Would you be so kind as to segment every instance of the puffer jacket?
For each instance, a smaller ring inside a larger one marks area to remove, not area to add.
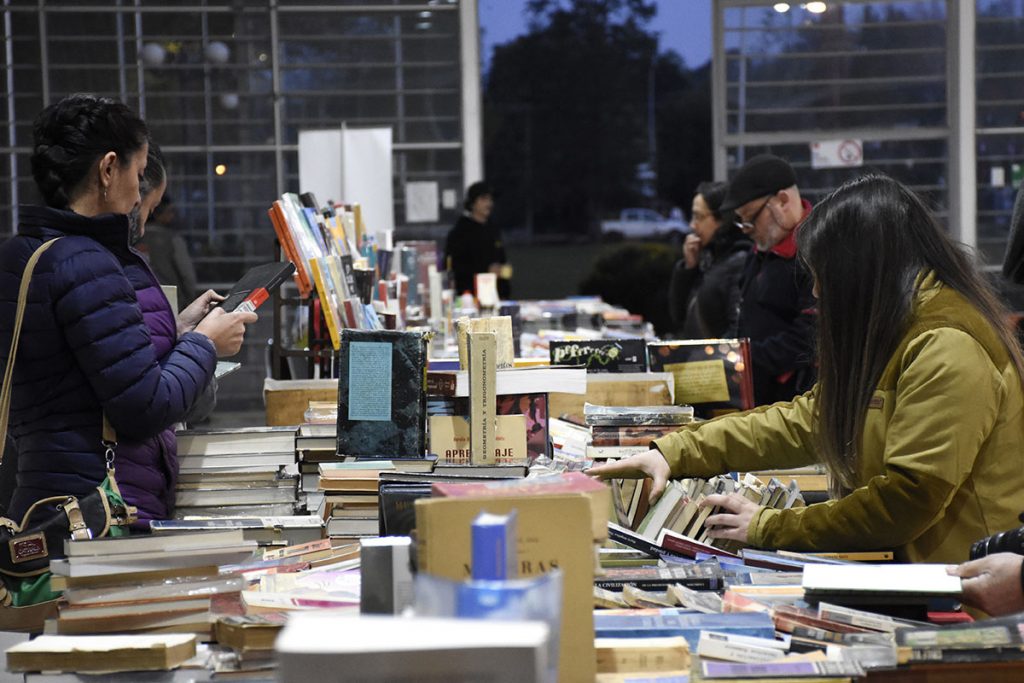
[[[1024,507],[1024,391],[1017,371],[1001,339],[984,317],[962,296],[930,275],[920,280],[915,306],[903,338],[890,358],[868,406],[864,430],[859,439],[858,488],[840,499],[789,510],[759,508],[749,526],[748,541],[755,546],[810,551],[895,549],[899,561],[952,563],[967,560],[971,543],[993,533],[1019,527],[1018,514]],[[670,465],[673,477],[704,476],[732,470],[745,471],[803,466],[815,462],[815,390],[793,400],[691,426],[654,442]]]
[[[19,452],[17,484],[7,515],[18,520],[30,504],[43,497],[70,494],[83,495],[103,480],[105,472],[101,435],[104,412],[118,435],[115,464],[118,482],[127,501],[138,507],[140,521],[167,518],[173,512],[177,462],[173,424],[181,419],[211,379],[217,358],[211,340],[193,331],[176,339],[175,317],[147,263],[128,244],[129,223],[125,216],[108,214],[90,218],[46,207],[20,207],[21,223],[17,236],[0,246],[0,361],[7,364],[21,276],[29,256],[43,241],[62,236],[41,258],[32,277],[15,371],[9,429]]]

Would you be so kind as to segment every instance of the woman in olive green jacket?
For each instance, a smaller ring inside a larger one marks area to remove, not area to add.
[[[778,510],[759,507],[737,494],[708,497],[707,503],[727,510],[708,519],[712,537],[735,539],[755,546],[809,551],[893,549],[901,561],[956,562],[966,559],[972,541],[1019,525],[1017,516],[1024,508],[1024,396],[1021,352],[1006,322],[1004,310],[970,260],[947,236],[918,197],[899,183],[883,176],[868,176],[845,184],[816,207],[798,233],[799,254],[814,276],[819,315],[818,344],[819,382],[811,391],[793,400],[693,425],[654,442],[655,450],[590,470],[599,477],[651,476],[657,495],[670,477],[707,476],[733,470],[745,471],[823,463],[828,466],[834,499],[802,508]]]

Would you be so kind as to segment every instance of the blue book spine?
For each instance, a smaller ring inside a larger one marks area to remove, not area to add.
[[[471,575],[474,580],[492,581],[502,581],[516,578],[515,564],[516,560],[516,510],[506,515],[499,515],[483,512],[478,515],[471,525]]]

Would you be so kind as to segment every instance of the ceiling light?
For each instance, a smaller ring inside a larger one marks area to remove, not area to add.
[[[815,14],[819,14],[823,13],[827,10],[827,6],[825,2],[821,1],[815,1],[806,3],[805,8],[807,11]]]
[[[776,12],[780,13],[784,13],[790,11],[790,7],[789,3],[783,2],[778,2],[774,4],[773,8]]]

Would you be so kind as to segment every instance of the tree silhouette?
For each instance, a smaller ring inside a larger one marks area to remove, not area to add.
[[[497,191],[497,206],[492,220],[501,227],[527,227],[535,236],[595,234],[600,219],[630,205],[688,205],[693,186],[710,173],[710,95],[694,95],[694,82],[709,90],[706,76],[694,80],[676,54],[658,52],[657,36],[646,27],[657,9],[648,0],[532,0],[528,5],[530,32],[495,48],[484,94],[485,154],[488,177]],[[648,161],[648,90],[652,77],[655,85],[656,143],[658,201],[645,200],[637,176],[637,165]]]

